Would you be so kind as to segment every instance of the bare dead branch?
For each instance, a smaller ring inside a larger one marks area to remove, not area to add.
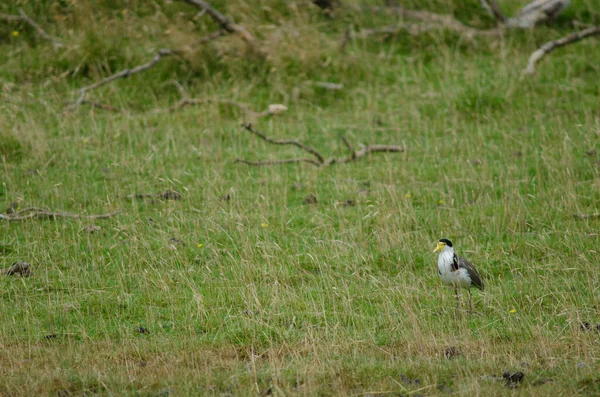
[[[0,220],[15,221],[22,221],[34,218],[44,218],[54,220],[60,218],[71,218],[94,219],[104,219],[116,216],[121,212],[119,211],[104,214],[88,215],[83,215],[66,212],[55,212],[34,207],[28,207],[10,214],[0,214]]]
[[[466,25],[456,19],[452,15],[440,14],[427,11],[407,9],[401,6],[394,6],[386,7],[374,6],[360,7],[361,11],[382,12],[398,14],[403,20],[394,25],[362,30],[356,33],[355,37],[367,37],[380,34],[389,35],[395,35],[402,31],[407,31],[411,34],[416,35],[433,30],[447,29],[470,38],[477,36],[491,37],[501,34],[504,28],[530,28],[542,22],[550,21],[560,14],[568,4],[570,0],[535,0],[522,8],[516,16],[508,18],[503,14],[495,0],[480,0],[481,4],[493,15],[499,24],[498,28],[483,30],[474,28]],[[342,42],[342,49],[351,37],[346,34]],[[417,23],[407,21],[417,21]]]
[[[178,102],[166,109],[155,109],[154,112],[159,113],[167,111],[168,112],[173,112],[183,107],[209,103],[216,103],[233,106],[238,108],[245,113],[245,116],[254,121],[261,118],[278,114],[287,110],[287,107],[281,104],[270,104],[267,109],[261,112],[254,111],[249,104],[227,99],[210,97],[206,98],[194,98],[190,97],[184,87],[178,81],[173,81],[170,83],[176,86],[182,98]]]
[[[104,104],[97,101],[93,101],[87,100],[84,99],[81,103],[81,105],[90,105],[91,107],[114,112],[121,112],[121,110],[120,109],[108,104]]]
[[[252,34],[246,30],[243,26],[235,24],[233,21],[226,17],[217,10],[212,7],[209,3],[203,0],[181,0],[187,3],[193,5],[202,11],[207,13],[220,27],[230,33],[234,33],[238,34],[249,44],[254,45],[256,40]]]
[[[125,69],[90,85],[79,88],[79,96],[74,103],[67,108],[70,109],[80,106],[84,102],[87,92],[107,84],[115,80],[122,78],[126,78],[134,74],[142,72],[151,68],[161,61],[162,58],[174,55],[178,52],[177,51],[166,49],[160,49],[154,57],[147,63],[131,68]]]
[[[510,28],[514,28],[529,29],[541,23],[552,21],[567,7],[571,0],[534,0],[526,5],[513,17],[506,20],[506,26]]]
[[[345,145],[348,149],[350,153],[350,157],[351,159],[355,159],[356,157],[356,153],[354,149],[345,136],[340,134],[340,138]]]
[[[390,152],[406,152],[406,146],[388,145],[370,145],[364,146],[358,151],[354,150],[352,146],[345,137],[341,136],[340,137],[350,152],[349,156],[341,158],[334,157],[326,159],[319,153],[313,149],[295,140],[275,140],[257,131],[249,124],[246,123],[241,126],[256,136],[270,143],[280,145],[294,145],[314,155],[318,159],[304,158],[298,158],[275,160],[271,160],[251,161],[243,159],[236,159],[234,163],[241,163],[254,166],[276,165],[305,162],[318,167],[323,167],[335,164],[348,163],[369,155],[373,153]]]
[[[582,220],[596,219],[600,218],[600,213],[593,213],[589,214],[574,214],[573,216],[575,219]]]
[[[132,75],[148,70],[160,62],[163,58],[171,56],[177,56],[182,54],[187,50],[182,48],[183,49],[160,49],[152,59],[146,63],[137,66],[132,68],[125,69],[92,84],[80,88],[78,98],[66,109],[72,109],[86,103],[86,96],[87,92],[105,85],[121,78],[126,78]],[[194,44],[203,44],[213,40],[221,36],[224,33],[220,30],[203,37],[197,40]],[[89,104],[93,104],[93,102],[88,102]],[[105,105],[103,108],[111,105]]]
[[[233,163],[242,163],[253,166],[277,165],[306,162],[318,166],[322,165],[318,161],[308,158],[294,158],[290,159],[274,160],[252,161],[241,159],[236,159]]]
[[[347,27],[344,32],[344,35],[342,40],[340,44],[340,52],[344,53],[347,45],[351,39],[352,38],[351,33],[352,33],[350,27]]]
[[[354,37],[363,38],[378,34],[395,35],[402,31],[407,31],[411,34],[416,35],[427,31],[445,29],[450,30],[470,38],[477,36],[496,36],[501,33],[501,29],[494,28],[494,29],[483,30],[477,29],[467,26],[450,15],[444,14],[439,14],[427,11],[407,9],[401,6],[384,7],[374,6],[369,7],[361,7],[361,10],[376,12],[385,12],[399,15],[403,20],[395,24],[371,29],[364,29],[354,34]],[[418,21],[420,23],[410,22],[406,20]],[[342,44],[349,39],[345,38]]]
[[[503,24],[506,22],[506,18],[500,9],[498,5],[495,0],[482,0],[482,3],[486,4],[490,11],[497,21],[498,23]]]
[[[50,35],[44,30],[33,20],[19,7],[19,15],[4,14],[0,14],[0,19],[9,22],[24,22],[34,28],[43,39],[53,42],[55,48],[65,46],[60,39],[56,37]]]
[[[290,145],[295,146],[303,150],[317,158],[319,163],[324,163],[325,159],[321,154],[311,147],[305,145],[295,140],[276,140],[268,137],[262,133],[254,129],[251,124],[247,123],[243,123],[242,127],[251,133],[268,142],[277,145]]]
[[[600,26],[594,26],[579,32],[570,33],[569,35],[559,39],[547,42],[537,50],[531,54],[527,66],[522,70],[522,75],[531,75],[535,73],[535,66],[542,58],[551,52],[559,48],[596,35],[600,35]]]
[[[310,81],[306,83],[308,84],[316,87],[323,88],[329,90],[335,91],[338,90],[342,90],[344,87],[344,85],[340,83],[334,83],[325,81],[321,81],[315,82]]]
[[[125,198],[132,200],[157,199],[165,201],[172,200],[178,201],[182,199],[182,194],[172,189],[168,189],[164,192],[160,193],[138,193],[125,196]]]

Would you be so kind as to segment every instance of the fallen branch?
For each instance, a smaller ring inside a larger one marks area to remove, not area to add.
[[[248,32],[243,26],[235,24],[235,23],[215,9],[207,2],[203,0],[181,0],[187,3],[195,6],[200,9],[200,11],[208,14],[221,28],[230,33],[234,33],[238,34],[249,44],[254,45],[256,40],[253,35]]]
[[[554,20],[569,4],[570,0],[535,0],[525,6],[514,17],[506,19],[506,26],[510,28],[514,28],[529,29],[539,24],[548,22]]]
[[[492,14],[498,23],[498,27],[491,29],[477,29],[464,24],[451,15],[434,13],[427,11],[407,9],[401,6],[382,7],[378,6],[367,6],[360,7],[360,11],[383,12],[392,13],[400,16],[402,20],[395,24],[377,28],[365,29],[353,34],[345,33],[342,42],[341,49],[343,50],[349,40],[353,37],[363,38],[379,34],[390,35],[395,35],[402,31],[406,31],[410,34],[415,35],[434,30],[441,30],[445,29],[470,38],[478,36],[491,37],[500,35],[505,28],[520,28],[525,29],[530,28],[540,23],[553,20],[561,13],[568,4],[570,0],[535,0],[523,8],[513,18],[508,18],[503,14],[495,0],[480,0],[482,6]]]
[[[600,35],[600,26],[594,26],[579,32],[572,33],[562,38],[555,40],[546,43],[537,50],[531,54],[527,65],[522,72],[523,75],[531,75],[535,73],[535,66],[542,58],[551,52],[559,48],[567,45],[595,35]]]
[[[60,218],[72,218],[95,219],[104,219],[116,216],[121,212],[119,211],[104,214],[90,215],[83,215],[66,212],[55,212],[34,207],[30,207],[10,214],[0,214],[0,220],[15,221],[22,221],[34,218],[45,218],[53,220]]]
[[[506,18],[500,9],[498,5],[495,0],[481,0],[482,5],[494,16],[498,23],[503,24],[506,22]]]
[[[79,106],[84,103],[87,92],[107,84],[115,80],[122,78],[126,78],[134,74],[142,72],[151,68],[157,64],[162,58],[174,55],[178,52],[177,51],[166,49],[160,49],[154,57],[147,63],[129,69],[125,69],[90,85],[79,88],[79,95],[75,102],[66,108],[71,109]]]
[[[56,37],[50,35],[44,30],[33,20],[19,7],[19,15],[4,14],[0,14],[0,19],[5,21],[12,22],[24,22],[34,28],[43,39],[53,42],[55,48],[64,46],[61,40]]]
[[[244,112],[249,119],[254,121],[257,119],[278,114],[287,110],[287,107],[281,104],[270,104],[267,109],[261,112],[256,112],[252,110],[249,104],[236,101],[230,99],[212,98],[194,98],[190,97],[184,87],[176,81],[173,81],[172,84],[176,86],[182,98],[178,102],[166,109],[157,109],[154,111],[159,113],[164,111],[173,112],[183,107],[208,103],[216,103],[228,105],[238,108]]]
[[[290,145],[295,146],[315,157],[315,159],[311,158],[297,158],[274,160],[269,160],[253,161],[242,159],[236,159],[234,163],[241,163],[254,166],[276,165],[305,162],[320,167],[329,166],[338,163],[348,163],[371,154],[381,152],[406,152],[406,146],[386,145],[369,145],[361,147],[359,150],[355,150],[345,137],[339,136],[349,152],[348,157],[338,158],[333,157],[327,159],[321,154],[311,147],[303,144],[296,140],[278,140],[271,138],[256,130],[249,123],[245,123],[241,126],[252,134],[269,143],[277,145]]]
[[[86,93],[121,78],[126,78],[132,75],[148,70],[160,62],[163,58],[175,55],[181,55],[189,50],[190,46],[187,46],[179,49],[160,49],[151,60],[144,64],[123,70],[105,78],[95,83],[80,88],[78,98],[66,109],[72,109],[80,106],[85,103],[93,104],[95,102],[86,102]],[[235,24],[204,0],[181,0],[200,9],[201,12],[208,15],[220,26],[220,30],[203,37],[192,44],[192,46],[207,43],[221,36],[226,32],[239,34],[248,44],[254,45],[256,40],[243,26]],[[111,105],[105,105],[100,108],[103,108]]]
[[[138,193],[125,196],[126,198],[131,200],[138,199],[142,200],[148,198],[154,199],[154,198],[167,201],[168,200],[173,200],[177,201],[182,199],[182,194],[172,189],[168,189],[164,192],[156,194],[150,193]]]
[[[582,220],[596,219],[600,218],[600,213],[593,213],[589,214],[574,214],[573,216],[575,219]]]
[[[443,14],[439,14],[427,11],[406,9],[400,6],[385,7],[373,6],[371,7],[361,7],[361,10],[365,10],[375,12],[386,12],[396,14],[400,16],[402,20],[395,24],[377,28],[369,29],[364,29],[354,34],[345,34],[346,40],[353,37],[351,36],[362,38],[378,34],[394,35],[405,30],[411,34],[416,35],[428,31],[446,29],[471,38],[475,36],[496,36],[501,33],[501,29],[495,28],[494,29],[482,30],[470,27],[459,21],[451,15]],[[418,23],[404,21],[409,20],[420,22]]]

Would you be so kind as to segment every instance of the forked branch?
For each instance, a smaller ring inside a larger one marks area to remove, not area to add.
[[[244,159],[237,159],[235,163],[241,163],[253,166],[260,166],[277,165],[295,163],[307,163],[319,167],[329,166],[338,163],[348,163],[369,155],[373,153],[390,152],[406,152],[406,146],[388,145],[372,145],[362,146],[359,150],[355,150],[346,138],[342,136],[339,137],[348,149],[349,153],[348,157],[336,158],[334,157],[326,158],[321,154],[311,147],[303,144],[296,140],[278,140],[271,138],[256,130],[249,123],[245,123],[241,126],[252,134],[269,143],[277,145],[290,145],[295,146],[315,157],[316,158],[298,158],[271,160],[252,161]]]
[[[537,50],[531,54],[527,65],[522,72],[523,75],[531,75],[535,73],[536,64],[545,56],[551,52],[559,48],[596,35],[600,35],[600,26],[594,26],[587,29],[569,34],[569,35],[559,39],[547,42]]]

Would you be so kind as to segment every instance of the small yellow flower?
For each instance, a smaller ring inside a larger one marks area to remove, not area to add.
[[[267,223],[262,223],[261,226],[262,228],[266,228],[270,225]]]
[[[20,32],[18,31],[13,31],[12,34],[13,37],[15,37],[19,36]]]
[[[410,193],[406,193],[405,196],[406,200],[407,199],[411,197],[411,194]]]
[[[21,209],[20,205],[18,208],[17,206],[17,211],[20,211]]]
[[[202,248],[203,246],[203,244],[202,243],[198,243],[197,246],[198,248]]]
[[[513,309],[509,310],[509,313],[512,314],[516,313],[516,309]]]
[[[438,203],[438,205],[443,205],[444,203],[444,201],[443,200],[439,200]]]
[[[127,13],[127,10],[125,9],[124,8],[121,12],[123,15]]]

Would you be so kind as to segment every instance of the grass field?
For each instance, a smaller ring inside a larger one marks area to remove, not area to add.
[[[67,1],[11,1],[0,6],[0,13],[17,14],[19,6],[66,47],[56,49],[25,24],[0,23],[0,204],[91,214],[121,211],[120,215],[104,220],[66,219],[0,223],[0,266],[23,260],[32,264],[32,278],[0,276],[0,395],[143,395],[309,395],[600,395],[600,300],[599,257],[600,218],[578,219],[572,215],[598,213],[600,199],[600,46],[595,38],[558,50],[543,60],[535,77],[519,78],[531,52],[546,41],[572,32],[571,19],[588,23],[598,17],[598,0],[575,0],[555,24],[530,31],[507,31],[503,37],[467,39],[451,32],[351,40],[343,54],[338,47],[347,25],[357,29],[393,23],[394,16],[361,14],[349,8],[330,19],[309,3],[268,0],[213,1],[213,5],[252,31],[264,53],[255,54],[237,37],[227,36],[179,59],[169,57],[148,71],[92,91],[88,97],[124,110],[118,113],[84,106],[66,112],[64,103],[76,99],[76,88],[150,59],[158,48],[180,46],[216,29],[212,21],[179,2],[98,1],[94,6]],[[406,153],[377,154],[354,162],[319,168],[309,164],[256,167],[233,163],[238,157],[251,160],[291,158],[303,154],[294,148],[271,146],[239,128],[248,115],[234,106],[212,101],[165,113],[179,98],[174,79],[193,97],[235,100],[261,112],[271,104],[286,104],[287,112],[255,121],[256,128],[272,137],[300,139],[329,157],[347,154],[340,133],[353,143],[407,145]],[[434,242],[443,236],[452,240],[459,254],[471,259],[485,279],[486,291],[473,293],[476,312],[455,320],[453,290],[440,285]],[[466,24],[482,28],[495,26],[476,0],[407,1],[408,7],[453,14]],[[171,189],[181,194],[180,201],[128,195],[161,193]],[[501,377],[505,371],[525,373],[523,382],[508,385]],[[325,81],[345,85],[333,92],[306,82]],[[508,14],[527,2],[500,1]],[[312,193],[318,203],[304,203]]]

